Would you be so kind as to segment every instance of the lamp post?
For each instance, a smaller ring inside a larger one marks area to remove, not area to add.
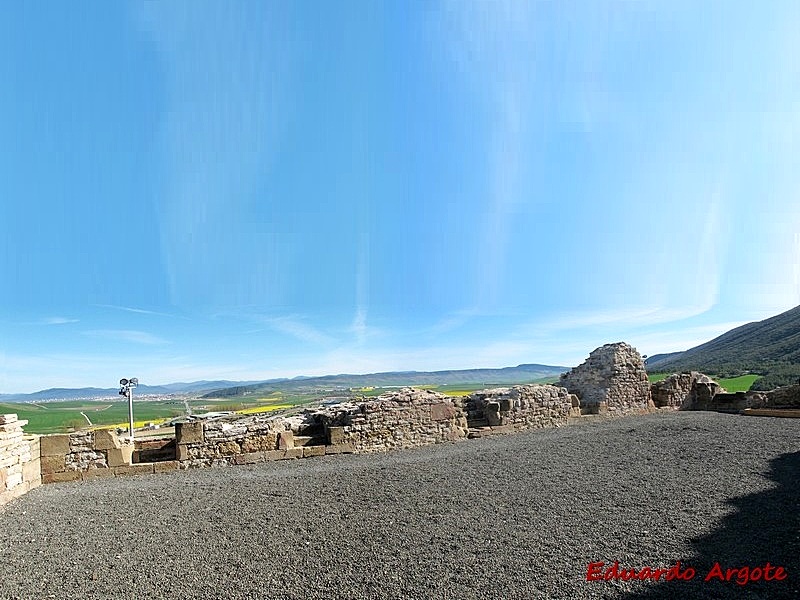
[[[134,440],[133,415],[133,402],[132,398],[133,388],[138,385],[138,378],[124,379],[119,380],[121,388],[119,392],[120,395],[127,396],[129,407],[129,436],[132,444]]]

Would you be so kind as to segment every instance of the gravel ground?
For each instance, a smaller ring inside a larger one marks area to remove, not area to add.
[[[43,486],[0,509],[0,599],[64,598],[299,599],[424,598],[463,599],[597,598],[639,600],[670,598],[800,598],[800,419],[755,418],[711,413],[658,413],[376,455],[340,456],[80,483]],[[696,574],[690,581],[586,581],[588,565],[594,561],[616,562],[626,569],[692,567]],[[748,583],[702,581],[717,561],[722,568],[763,566],[767,561],[786,570],[786,580]]]

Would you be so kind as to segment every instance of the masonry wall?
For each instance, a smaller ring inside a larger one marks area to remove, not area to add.
[[[524,385],[507,388],[490,389],[473,393],[465,398],[464,405],[470,425],[491,427],[493,431],[510,431],[533,428],[556,427],[566,424],[570,417],[580,416],[579,400],[574,394],[570,394],[566,388],[549,385]]]
[[[23,428],[27,421],[19,421],[16,414],[2,414],[0,418],[0,506],[20,496],[37,487],[41,484],[39,453],[39,440],[37,436],[25,436]]]
[[[468,436],[468,424],[461,399],[449,397],[437,392],[410,388],[405,388],[359,403],[344,404],[317,412],[322,422],[330,445],[362,453],[413,447],[463,439]]]
[[[560,377],[560,384],[579,397],[581,408],[585,414],[626,414],[646,411],[653,407],[649,382],[642,357],[636,349],[623,341],[612,344],[607,344],[592,351],[585,362]]]
[[[365,453],[412,447],[467,438],[467,420],[460,401],[432,391],[405,388],[375,398],[323,407],[290,417],[261,416],[179,424],[176,428],[176,457],[182,468],[221,466],[356,452]]]
[[[119,439],[115,432],[108,430],[96,430],[44,436],[40,437],[41,479],[43,483],[50,483],[85,480],[103,477],[110,477],[159,472],[178,469],[177,461],[155,463],[133,464],[132,459],[134,448],[133,444]]]
[[[244,464],[289,458],[303,458],[303,448],[295,449],[292,431],[287,429],[282,419],[255,414],[254,416],[232,420],[224,419],[216,421],[198,421],[176,425],[176,458],[182,468],[225,466],[235,464]]]
[[[800,408],[800,385],[792,385],[779,388],[766,393],[765,398],[763,403],[765,408],[777,408],[796,409]]]

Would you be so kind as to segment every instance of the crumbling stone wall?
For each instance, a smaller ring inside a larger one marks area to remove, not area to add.
[[[550,385],[525,385],[506,388],[498,388],[475,392],[465,398],[464,405],[470,425],[483,425],[493,428],[505,428],[510,430],[545,427],[557,427],[567,423],[570,416],[580,416],[579,400],[574,394],[570,394],[566,388]]]
[[[646,410],[653,406],[651,399],[650,386],[642,357],[636,349],[624,342],[603,345],[591,352],[587,360],[567,373],[561,376],[560,385],[578,396],[582,412],[590,414],[607,412],[620,414]]]
[[[360,403],[349,403],[318,410],[314,417],[322,420],[330,445],[358,452],[371,452],[413,447],[466,438],[468,433],[467,422],[461,399],[449,397],[434,391],[409,388],[403,388]]]
[[[200,421],[178,424],[176,428],[176,457],[182,468],[189,468],[241,464],[286,458],[303,457],[303,450],[295,451],[292,433],[282,418],[255,415],[247,418],[236,417],[214,421]],[[287,450],[293,450],[287,456]]]
[[[375,398],[348,402],[311,410],[289,417],[255,415],[245,418],[233,417],[212,421],[197,421],[176,426],[176,456],[182,468],[221,466],[345,453],[382,451],[399,448],[406,448],[465,438],[467,434],[467,421],[460,401],[432,391],[404,388]]]
[[[134,446],[128,441],[121,441],[115,432],[108,430],[95,430],[43,436],[40,439],[41,471],[42,482],[46,483],[85,480],[101,477],[109,477],[174,470],[178,464],[174,461],[158,463],[133,464],[132,457]]]
[[[654,405],[659,408],[670,407],[682,410],[713,410],[716,406],[729,407],[732,411],[735,407],[744,408],[750,405],[744,395],[737,396],[731,395],[721,396],[725,391],[720,385],[707,375],[694,371],[687,373],[673,374],[662,380],[651,385],[651,392]]]
[[[800,408],[800,385],[792,385],[775,389],[765,394],[764,408]]]
[[[17,414],[1,414],[0,419],[0,506],[18,497],[39,486],[41,482],[39,455],[39,441],[37,436],[28,436],[24,434],[23,428],[27,421],[18,419]]]
[[[664,408],[666,407],[686,410],[692,401],[693,395],[693,384],[698,374],[697,372],[687,373],[673,374],[662,380],[651,384],[651,394],[654,405],[658,408]]]

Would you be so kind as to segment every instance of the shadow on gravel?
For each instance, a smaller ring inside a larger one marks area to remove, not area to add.
[[[732,499],[728,501],[737,511],[722,520],[719,528],[705,536],[691,540],[696,553],[681,560],[681,568],[692,567],[697,573],[691,581],[675,581],[646,584],[647,589],[623,595],[624,600],[659,600],[673,598],[719,599],[723,598],[770,599],[800,599],[800,451],[774,458],[770,463],[771,471],[763,475],[775,483],[776,487],[769,490]],[[767,562],[774,568],[769,575],[774,576],[776,567],[782,567],[788,576],[783,580],[737,582],[738,573],[733,575],[730,581],[722,581],[717,577],[705,580],[715,567],[715,563],[719,563],[723,576],[729,568],[750,567],[750,574],[756,566],[763,569]],[[752,477],[751,473],[742,474]]]

